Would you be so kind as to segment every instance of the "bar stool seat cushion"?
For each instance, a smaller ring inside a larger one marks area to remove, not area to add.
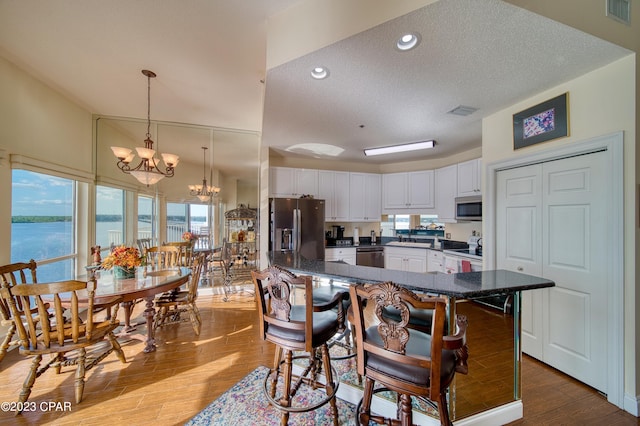
[[[313,312],[313,345],[315,346],[317,342],[326,342],[337,333],[340,324],[338,322],[336,312],[332,311],[327,311],[323,312]],[[288,329],[271,324],[267,328],[266,333],[272,336],[292,341],[305,342],[305,330],[294,330]],[[306,310],[304,305],[295,305],[291,307],[290,321],[305,321]]]
[[[367,353],[366,360],[366,367],[377,371],[388,376],[402,380],[409,383],[413,383],[423,386],[427,386],[429,382],[429,376],[430,370],[425,368],[394,362],[386,358],[381,357],[371,353]],[[431,336],[422,332],[415,330],[408,330],[410,335],[406,348],[406,354],[418,357],[421,356],[431,358]],[[455,352],[451,350],[443,350],[441,362],[441,383],[449,383],[455,374],[456,358]],[[384,344],[377,330],[377,326],[367,328],[366,333],[367,339],[373,343],[384,346]]]

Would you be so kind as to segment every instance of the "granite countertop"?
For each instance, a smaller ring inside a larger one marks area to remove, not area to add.
[[[554,282],[547,279],[505,270],[492,270],[466,273],[446,274],[438,272],[424,273],[407,272],[373,267],[350,265],[345,263],[310,260],[294,253],[275,253],[269,252],[269,260],[271,264],[280,266],[297,274],[308,274],[347,283],[378,283],[390,281],[413,290],[469,299],[555,286]]]

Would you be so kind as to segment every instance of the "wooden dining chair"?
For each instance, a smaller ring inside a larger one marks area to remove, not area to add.
[[[34,357],[19,396],[18,408],[23,407],[29,396],[35,380],[52,365],[59,374],[61,366],[77,365],[75,380],[75,401],[80,404],[83,394],[86,371],[93,367],[114,350],[120,361],[126,363],[125,356],[112,331],[118,326],[114,309],[110,320],[95,321],[94,312],[96,281],[63,281],[52,283],[20,284],[11,287],[4,281],[0,290],[3,300],[7,303],[14,318],[20,342],[19,349],[20,354]],[[111,344],[101,353],[87,358],[86,348],[103,341],[106,336]],[[100,303],[103,308],[108,306],[112,308],[117,305],[121,297],[101,298]],[[54,355],[41,368],[42,356],[50,353]],[[17,306],[35,306],[33,310],[22,310]],[[86,304],[79,301],[82,297],[86,297]],[[68,353],[74,351],[74,358]]]
[[[200,254],[195,259],[193,263],[191,275],[187,291],[169,292],[160,295],[155,301],[156,311],[156,315],[154,319],[154,328],[156,328],[185,321],[190,321],[196,335],[200,335],[202,320],[196,302],[198,290],[198,286],[202,270],[205,263],[205,254]],[[188,318],[181,317],[183,313],[188,314]]]
[[[11,287],[20,284],[37,283],[36,273],[37,265],[33,258],[28,262],[19,262],[7,265],[0,266],[0,281],[2,286]],[[7,301],[0,297],[0,325],[8,327],[6,334],[0,346],[0,361],[2,361],[9,349],[19,346],[19,341],[13,339],[16,332],[16,325]],[[21,303],[21,301],[17,301],[17,308],[21,314],[24,310],[24,306]]]
[[[390,282],[380,284],[354,285],[349,288],[353,309],[356,344],[358,373],[365,377],[364,396],[356,411],[358,424],[368,426],[371,422],[407,426],[412,424],[412,397],[417,397],[438,411],[441,425],[451,425],[447,402],[447,390],[456,373],[467,374],[468,349],[466,343],[467,318],[461,315],[456,316],[457,333],[452,336],[445,335],[445,321],[447,302],[444,298],[418,295],[407,289]],[[397,419],[390,419],[370,412],[373,393],[388,390],[396,392],[398,396]],[[411,313],[424,308],[433,312],[430,334],[409,327]],[[400,322],[383,315],[383,309],[393,307],[400,311]],[[364,313],[366,303],[372,305],[373,315]]]
[[[150,238],[143,238],[141,239],[137,239],[136,242],[140,253],[143,257],[145,254],[147,249],[149,249],[152,245],[152,239]]]
[[[151,266],[152,270],[158,270],[177,267],[179,266],[179,261],[180,251],[177,247],[167,246],[157,246],[147,249],[146,256],[147,265]]]
[[[265,378],[263,388],[269,403],[282,412],[281,424],[286,426],[291,412],[307,412],[329,403],[334,425],[338,425],[338,419],[335,394],[339,384],[335,370],[332,366],[327,342],[334,336],[343,325],[342,293],[337,293],[329,303],[313,304],[313,285],[311,276],[297,277],[290,272],[276,266],[272,266],[261,272],[251,271],[258,303],[258,309],[260,320],[260,333],[263,339],[276,344],[276,349],[273,367]],[[302,383],[314,389],[324,389],[324,394],[299,402],[296,395]],[[304,289],[304,304],[292,304],[290,298],[293,288],[298,286]],[[308,358],[308,365],[300,375],[293,374],[293,362],[294,358]],[[319,382],[317,375],[321,372],[325,373],[324,383]],[[294,357],[294,352],[305,353]]]
[[[162,245],[165,246],[177,247],[180,252],[178,260],[179,266],[191,267],[194,257],[194,250],[195,240],[193,241],[171,242],[167,242]]]

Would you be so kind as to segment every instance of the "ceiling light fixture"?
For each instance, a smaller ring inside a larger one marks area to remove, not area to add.
[[[415,142],[406,144],[391,146],[365,149],[364,152],[366,156],[371,156],[403,152],[433,148],[435,144],[435,140],[428,140],[430,141]]]
[[[329,76],[329,72],[328,68],[321,66],[317,66],[316,68],[315,66],[311,72],[311,76],[315,79],[320,80],[327,78]]]
[[[135,157],[135,153],[130,149],[122,147],[111,147],[114,154],[118,159],[117,165],[122,172],[132,175],[141,183],[147,186],[155,184],[163,178],[174,176],[174,169],[177,165],[179,161],[179,157],[173,154],[163,153],[161,155],[166,166],[165,171],[161,171],[158,167],[160,160],[154,156],[156,152],[153,149],[153,141],[150,134],[150,79],[157,77],[154,72],[147,70],[142,70],[142,74],[146,76],[148,80],[148,98],[147,130],[144,148],[138,147],[136,150],[138,155],[141,159],[140,163],[134,168],[130,167],[130,163]]]
[[[206,178],[206,151],[208,148],[203,146],[203,180],[201,185],[188,185],[190,191],[190,195],[195,196],[202,202],[208,202],[211,198],[211,197],[215,196],[220,192],[220,188],[215,186],[208,186]]]
[[[407,51],[417,47],[421,40],[420,33],[408,33],[401,36],[398,40],[396,44],[396,48],[401,51]]]

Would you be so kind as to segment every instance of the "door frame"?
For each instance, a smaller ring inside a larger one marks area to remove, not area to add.
[[[611,208],[611,214],[603,232],[610,237],[606,240],[608,257],[602,261],[608,265],[608,275],[607,289],[609,296],[607,306],[607,401],[624,409],[624,227],[624,207],[623,132],[616,132],[563,146],[494,162],[487,165],[484,172],[483,205],[484,247],[492,247],[483,253],[484,269],[496,269],[496,224],[497,198],[496,193],[497,173],[503,170],[601,151],[606,151],[608,189]]]

